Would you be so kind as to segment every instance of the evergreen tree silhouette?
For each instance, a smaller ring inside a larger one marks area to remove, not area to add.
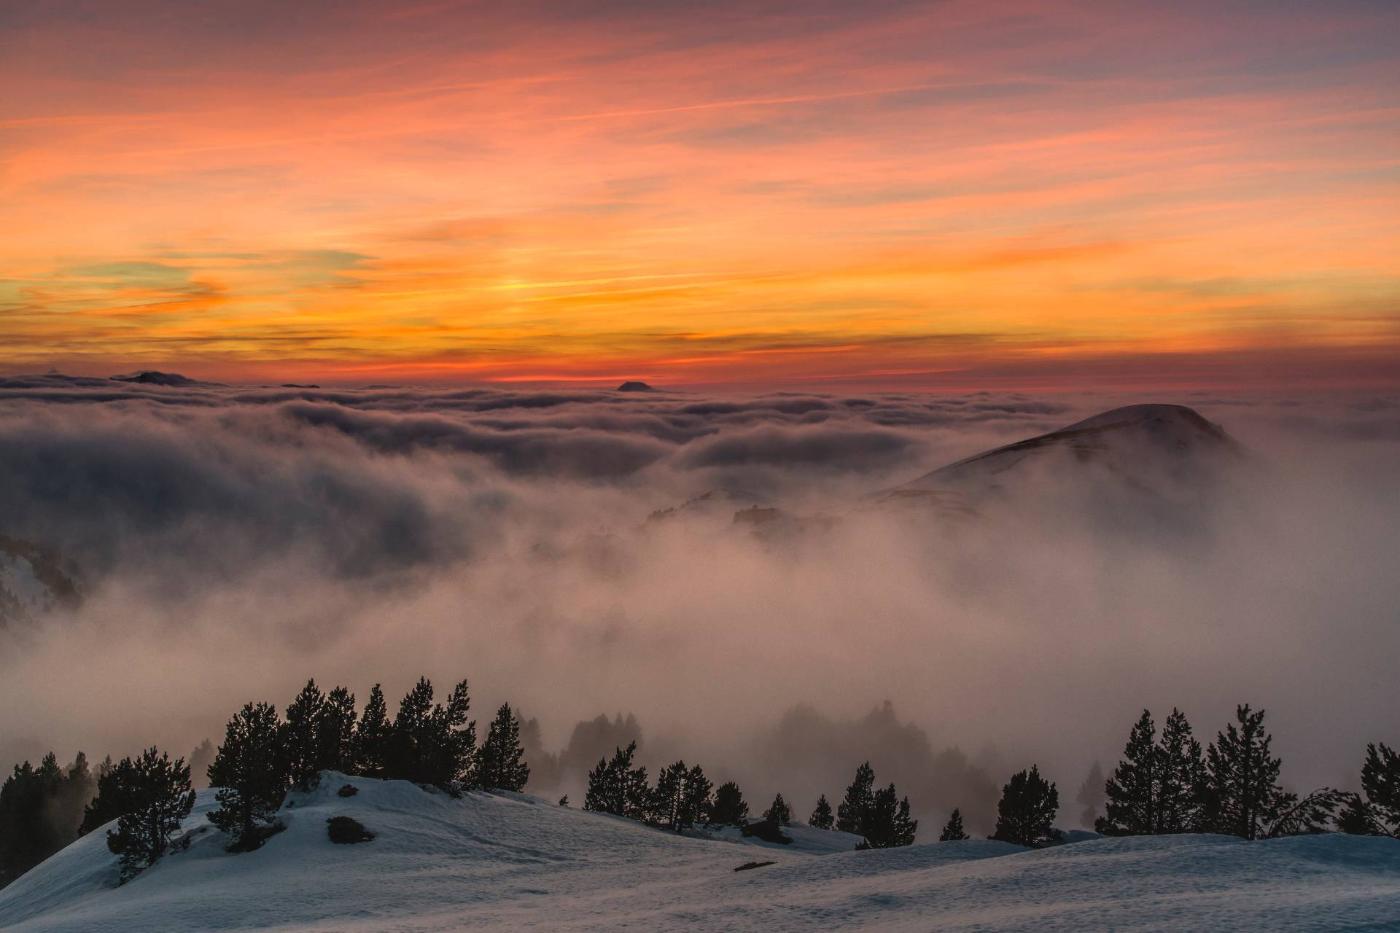
[[[595,768],[589,771],[584,809],[638,819],[646,819],[652,811],[653,796],[648,786],[645,767],[632,767],[632,762],[638,744],[633,740],[625,749],[617,748],[611,760],[600,759]]]
[[[109,758],[98,768],[96,797],[86,806],[79,830],[80,834],[85,834],[99,828],[132,809],[134,805],[128,791],[134,784],[129,772],[132,767],[132,759],[126,758],[114,765]]]
[[[290,780],[293,786],[303,790],[308,789],[316,782],[319,772],[319,742],[317,730],[323,714],[322,710],[325,700],[324,695],[312,678],[287,708],[283,732],[285,744],[284,753]]]
[[[858,849],[885,848],[912,845],[917,828],[917,821],[911,820],[909,803],[907,797],[900,799],[893,783],[875,792],[861,832],[864,838]]]
[[[1200,792],[1203,776],[1202,748],[1199,742],[1193,738],[1191,726],[1182,712],[1174,707],[1163,727],[1157,749],[1157,765],[1158,783],[1155,832],[1167,834],[1194,832],[1200,824]]]
[[[489,728],[487,737],[482,746],[478,761],[478,782],[483,788],[512,791],[523,791],[529,777],[530,769],[523,759],[524,750],[520,738],[521,723],[508,704],[503,704]]]
[[[779,825],[788,825],[791,821],[791,809],[784,799],[781,793],[777,793],[770,807],[763,814],[764,818],[774,821]]]
[[[696,763],[687,774],[681,808],[681,828],[688,828],[697,823],[705,823],[710,820],[713,803],[712,795],[713,785],[704,773],[700,765]]]
[[[27,761],[14,767],[11,775],[0,787],[0,887],[76,839],[84,817],[84,807],[94,792],[95,780],[84,754],[79,752],[68,769],[62,768],[53,752],[46,755],[37,769]]]
[[[656,784],[651,796],[651,803],[648,821],[654,825],[669,829],[677,829],[678,814],[680,805],[680,799],[688,769],[684,761],[678,761],[658,771]]]
[[[1155,744],[1155,725],[1149,711],[1145,709],[1131,730],[1122,759],[1105,785],[1105,816],[1094,823],[1096,831],[1109,835],[1138,835],[1156,833],[1158,826],[1158,797],[1160,786],[1159,767],[1161,759]]]
[[[1054,783],[1045,781],[1038,772],[1038,767],[1033,765],[1029,770],[1016,773],[1004,787],[998,806],[998,815],[995,831],[990,838],[1032,847],[1039,847],[1060,840],[1060,833],[1052,827],[1058,808],[1058,793]]]
[[[355,696],[346,688],[338,685],[326,695],[315,724],[316,749],[315,762],[318,771],[331,770],[353,774],[355,767],[354,733],[356,722]]]
[[[134,760],[128,759],[122,772],[130,783],[125,793],[131,807],[119,817],[116,828],[107,833],[107,847],[121,858],[122,876],[125,880],[157,860],[169,849],[171,838],[191,811],[196,797],[191,785],[189,768],[182,759],[170,760],[169,756],[152,746]]]
[[[220,789],[215,793],[219,807],[208,814],[210,822],[231,836],[230,851],[245,851],[257,847],[276,826],[275,816],[287,792],[289,782],[282,725],[275,707],[266,703],[249,703],[228,722],[224,741],[209,769],[210,784]]]
[[[1206,750],[1203,794],[1205,810],[1204,825],[1208,830],[1252,840],[1264,835],[1268,827],[1297,802],[1296,796],[1284,792],[1277,782],[1282,760],[1270,754],[1271,736],[1264,729],[1265,710],[1253,711],[1247,704],[1237,707],[1236,723],[1229,723]]]
[[[1343,807],[1336,820],[1336,828],[1339,832],[1352,835],[1388,835],[1371,810],[1366,800],[1358,794],[1353,793],[1346,796]]]
[[[372,777],[379,777],[385,775],[392,728],[387,716],[387,707],[381,685],[375,684],[371,691],[370,697],[355,727],[352,743],[353,772]]]
[[[837,810],[836,828],[841,831],[861,835],[865,834],[861,831],[868,821],[870,810],[873,804],[873,793],[874,773],[868,761],[858,767],[854,778]]]
[[[808,821],[808,825],[818,829],[831,830],[834,826],[834,817],[832,809],[824,793],[819,799]]]
[[[969,838],[964,829],[962,817],[959,809],[955,808],[950,815],[940,834],[939,841],[943,842],[968,840]]]
[[[1400,838],[1400,755],[1382,742],[1381,744],[1368,744],[1366,757],[1362,769],[1362,786],[1367,799],[1366,810],[1378,830],[1384,834]]]
[[[720,785],[715,792],[710,819],[712,823],[720,825],[743,826],[748,820],[748,806],[738,785],[731,781]]]

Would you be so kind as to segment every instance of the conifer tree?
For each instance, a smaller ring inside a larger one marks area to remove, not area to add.
[[[1029,770],[1016,773],[1004,787],[998,806],[998,816],[995,831],[990,838],[1032,847],[1039,847],[1059,840],[1061,834],[1052,827],[1058,808],[1058,793],[1054,783],[1045,781],[1038,772],[1038,767],[1033,765]]]
[[[1096,831],[1108,835],[1132,835],[1151,834],[1157,831],[1158,823],[1157,807],[1160,781],[1158,771],[1160,756],[1155,744],[1155,725],[1149,710],[1144,709],[1139,719],[1130,732],[1122,759],[1105,785],[1105,816],[1095,822]]]
[[[1200,790],[1203,772],[1202,749],[1200,743],[1193,738],[1191,726],[1182,712],[1174,707],[1163,727],[1157,749],[1158,784],[1155,832],[1167,834],[1183,833],[1195,831],[1200,822]]]
[[[738,785],[731,781],[720,785],[715,792],[710,818],[711,822],[718,825],[742,826],[747,822],[748,806]]]
[[[1284,792],[1277,782],[1282,760],[1270,755],[1271,736],[1263,729],[1265,710],[1253,711],[1247,704],[1237,707],[1237,725],[1231,722],[1206,750],[1204,779],[1205,823],[1207,830],[1233,835],[1252,840],[1264,835],[1268,827],[1297,802],[1296,796]]]
[[[379,777],[385,774],[391,732],[392,728],[387,716],[387,704],[380,684],[374,684],[368,701],[355,728],[352,745],[353,749],[353,772],[372,777]]]
[[[660,827],[674,830],[679,828],[680,803],[688,770],[684,761],[678,761],[658,771],[656,785],[651,794],[651,803],[648,822]]]
[[[215,798],[220,806],[209,814],[210,822],[231,836],[230,851],[246,851],[257,847],[276,826],[275,815],[286,794],[289,782],[282,728],[276,708],[266,703],[249,703],[228,722],[224,740],[209,771],[210,784],[219,788]]]
[[[911,817],[911,809],[908,797],[904,796],[900,801],[894,821],[894,830],[892,838],[892,847],[908,846],[914,843],[919,822]]]
[[[468,720],[470,704],[466,680],[461,681],[454,689],[446,704],[435,704],[432,684],[424,676],[402,700],[390,734],[386,758],[386,776],[449,789],[459,781],[469,787],[474,786],[472,767],[475,754],[475,723]]]
[[[286,718],[283,728],[285,759],[290,780],[293,786],[303,790],[309,789],[318,778],[320,745],[317,733],[325,700],[325,696],[312,678],[286,709]]]
[[[190,781],[190,771],[183,759],[172,760],[152,746],[134,760],[127,759],[128,768],[121,769],[131,784],[125,791],[131,807],[119,817],[116,828],[107,833],[108,849],[121,857],[122,873],[124,880],[158,860],[169,848],[171,838],[192,809],[196,796]]]
[[[520,723],[508,704],[503,703],[490,727],[478,759],[477,778],[479,785],[487,789],[518,791],[523,790],[529,778],[530,768],[523,760],[524,751],[520,738]]]
[[[784,799],[781,793],[777,793],[770,807],[763,814],[764,818],[775,822],[779,825],[788,825],[791,821],[791,809]]]
[[[648,786],[645,768],[631,766],[637,743],[633,740],[625,749],[617,747],[611,760],[600,759],[596,767],[589,771],[584,809],[638,819],[646,819],[652,811],[653,796]]]
[[[918,822],[911,819],[908,799],[899,800],[894,783],[875,792],[860,833],[864,838],[858,849],[887,848],[912,845]]]
[[[839,831],[863,835],[862,829],[866,824],[873,801],[873,791],[874,773],[868,761],[858,767],[853,783],[847,788],[844,798],[837,809],[836,827]]]
[[[955,807],[943,828],[939,838],[939,842],[962,841],[970,839],[964,829],[962,817],[959,809]]]
[[[79,752],[68,769],[61,767],[52,752],[45,756],[37,769],[27,761],[16,767],[0,789],[0,886],[37,864],[78,837],[86,803],[93,793],[95,782],[84,754]]]
[[[819,799],[808,821],[808,825],[821,830],[831,830],[834,826],[834,817],[832,809],[824,793]]]
[[[1338,832],[1353,835],[1386,835],[1365,799],[1358,794],[1353,793],[1346,796],[1343,807],[1336,820],[1336,828]]]
[[[1096,826],[1100,810],[1105,800],[1105,791],[1106,781],[1098,761],[1094,761],[1076,796],[1076,800],[1082,807],[1080,818],[1081,825],[1088,827]]]
[[[206,737],[191,751],[188,761],[191,773],[192,786],[197,790],[207,786],[207,771],[214,759],[216,752],[215,745]]]
[[[354,769],[354,732],[356,721],[355,696],[344,686],[337,686],[327,694],[321,708],[315,725],[317,770],[332,770],[351,774]]]
[[[682,828],[688,828],[697,823],[709,822],[713,803],[712,794],[713,784],[705,775],[700,765],[696,763],[687,774],[682,800],[681,815]]]
[[[1388,835],[1400,838],[1400,754],[1382,743],[1368,744],[1366,758],[1363,764],[1361,777],[1363,790],[1366,795],[1366,810],[1378,830]]]
[[[79,834],[85,834],[115,820],[134,806],[128,792],[135,784],[129,772],[132,767],[132,759],[126,758],[114,765],[109,758],[99,768],[97,778],[97,794],[85,808]]]

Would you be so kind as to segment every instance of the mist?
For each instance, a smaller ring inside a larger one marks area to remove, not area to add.
[[[574,391],[153,387],[51,376],[0,380],[0,534],[44,546],[80,586],[81,602],[10,620],[0,630],[0,764],[45,751],[122,755],[154,742],[183,755],[250,699],[286,703],[306,678],[349,686],[362,701],[377,681],[394,702],[421,673],[443,686],[468,677],[479,722],[505,700],[539,722],[544,748],[564,750],[578,721],[634,713],[647,762],[680,756],[742,781],[753,806],[782,791],[803,818],[820,791],[835,801],[860,760],[906,786],[926,819],[1035,761],[1060,787],[1065,822],[1073,822],[1073,795],[1094,760],[1110,766],[1139,710],[1182,708],[1206,741],[1242,701],[1267,708],[1287,786],[1353,785],[1365,743],[1400,737],[1400,585],[1394,540],[1400,513],[1400,399],[1179,396],[1234,437],[1239,449],[1211,483],[1180,490],[1168,508],[1141,508],[1089,484],[1035,474],[963,515],[879,495],[954,460],[1141,398],[1074,395],[783,394],[753,397]],[[559,787],[582,787],[576,770]]]

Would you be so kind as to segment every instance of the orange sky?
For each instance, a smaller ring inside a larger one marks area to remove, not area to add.
[[[210,379],[284,381],[610,381],[636,377],[671,385],[979,386],[1400,384],[1400,7],[1390,2],[1161,4],[744,2],[456,3],[72,2],[0,12],[0,371],[112,372],[158,367]]]

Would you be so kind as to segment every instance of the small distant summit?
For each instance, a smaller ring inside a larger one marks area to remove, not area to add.
[[[655,391],[654,388],[644,381],[630,380],[622,383],[615,391],[624,392],[650,392]]]
[[[196,385],[201,384],[195,380],[180,374],[149,370],[109,377],[115,381],[172,387],[178,387]]]

